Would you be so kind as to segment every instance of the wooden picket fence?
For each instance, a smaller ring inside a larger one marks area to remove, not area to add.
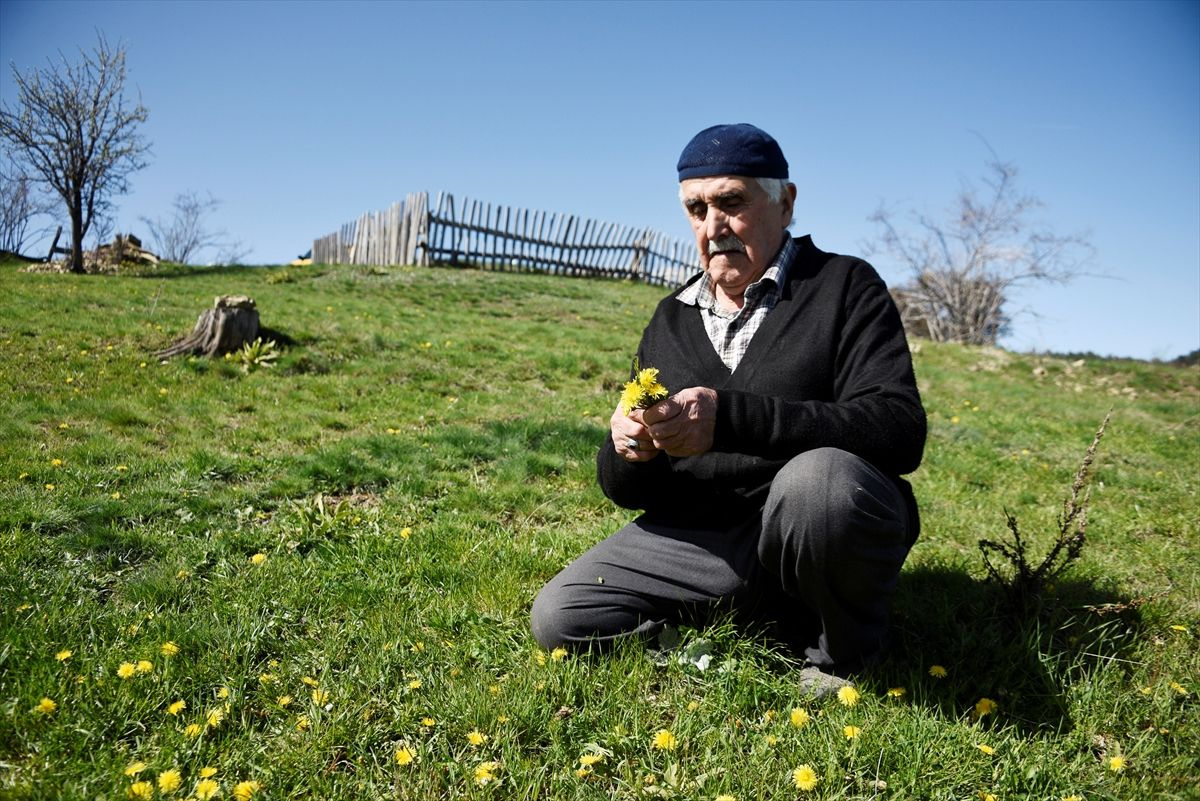
[[[602,222],[573,215],[525,210],[467,199],[457,204],[452,194],[440,193],[431,208],[428,193],[417,193],[383,211],[365,214],[312,244],[313,263],[385,266],[392,265],[437,265],[470,266],[496,270],[535,271],[574,276],[596,276],[638,280],[657,285],[672,286],[681,284],[700,269],[693,242],[673,239],[651,229]]]

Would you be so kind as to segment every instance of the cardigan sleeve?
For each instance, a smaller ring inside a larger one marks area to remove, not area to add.
[[[882,470],[897,475],[914,471],[921,461],[926,434],[926,419],[916,386],[911,357],[898,312],[883,281],[867,263],[850,259],[840,291],[840,301],[825,297],[820,305],[808,308],[799,330],[807,341],[797,343],[796,349],[810,348],[813,340],[824,344],[826,361],[831,362],[826,398],[796,400],[718,387],[718,411],[713,450],[748,454],[770,459],[788,459],[802,452],[821,447],[837,447],[863,457]],[[780,360],[779,369],[787,369],[787,356],[771,354]]]

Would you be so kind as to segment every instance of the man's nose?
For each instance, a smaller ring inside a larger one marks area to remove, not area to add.
[[[729,217],[725,213],[718,209],[710,208],[705,219],[706,231],[707,237],[711,240],[716,240],[721,238],[729,233]]]

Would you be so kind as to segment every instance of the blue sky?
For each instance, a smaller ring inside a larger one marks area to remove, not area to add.
[[[1003,344],[1011,348],[1170,358],[1200,347],[1200,3],[1113,2],[1025,3],[567,3],[0,2],[0,99],[13,102],[10,63],[23,71],[94,44],[97,29],[127,46],[129,78],[151,113],[144,132],[153,145],[151,166],[133,176],[132,192],[119,200],[118,229],[140,230],[139,216],[164,216],[175,193],[193,189],[224,201],[210,223],[250,246],[252,263],[285,263],[344,222],[420,189],[655,228],[682,239],[690,235],[677,203],[674,167],[680,149],[697,130],[718,122],[753,122],[780,140],[799,188],[795,233],[809,233],[826,250],[860,255],[876,230],[867,218],[882,201],[936,213],[948,206],[963,179],[979,176],[989,155],[979,136],[1020,169],[1021,187],[1045,201],[1041,217],[1061,233],[1089,230],[1097,253],[1091,276],[1021,295],[1015,307],[1029,309]],[[904,279],[898,266],[879,256],[874,263],[891,283]]]

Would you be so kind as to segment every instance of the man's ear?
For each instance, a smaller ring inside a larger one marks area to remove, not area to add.
[[[786,187],[781,203],[783,223],[784,228],[789,226],[793,218],[795,200],[797,195],[797,189],[794,183],[789,182]]]

